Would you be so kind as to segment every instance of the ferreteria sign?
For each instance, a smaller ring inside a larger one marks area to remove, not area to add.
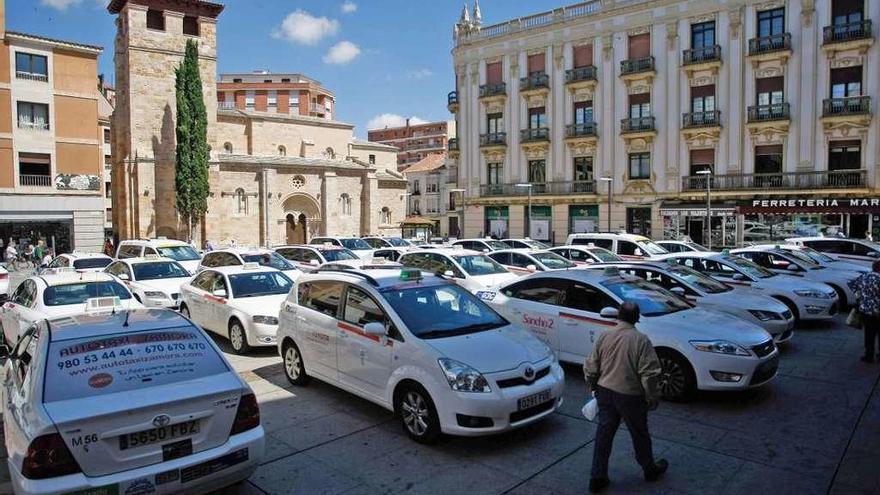
[[[880,198],[784,198],[782,199],[755,199],[743,202],[738,208],[739,213],[851,213],[875,213],[880,212]]]

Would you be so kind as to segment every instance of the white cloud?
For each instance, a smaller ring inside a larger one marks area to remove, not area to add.
[[[422,79],[427,78],[433,75],[433,71],[424,67],[423,69],[413,70],[409,71],[407,74],[408,77],[414,79]]]
[[[69,7],[81,4],[85,0],[40,0],[40,4],[63,11],[67,10]],[[106,8],[109,0],[92,0],[91,2],[97,7]]]
[[[323,58],[323,61],[328,64],[332,64],[343,65],[348,63],[355,59],[360,54],[361,50],[357,45],[349,41],[340,41],[331,47],[327,53]]]
[[[396,114],[388,113],[384,113],[374,117],[368,121],[366,126],[368,130],[381,129],[388,127],[401,127],[406,125],[406,117]],[[410,119],[410,125],[419,125],[427,122],[426,120],[413,116]]]
[[[346,0],[341,6],[341,11],[344,13],[354,13],[357,9],[357,4],[350,0]]]
[[[330,19],[326,17],[316,17],[303,10],[299,9],[289,14],[282,23],[273,33],[273,37],[307,45],[315,45],[323,38],[334,35],[339,31],[339,22],[334,19]],[[66,0],[51,0],[54,1],[68,1]]]

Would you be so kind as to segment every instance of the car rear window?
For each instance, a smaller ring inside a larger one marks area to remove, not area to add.
[[[87,269],[105,268],[107,266],[113,261],[109,258],[86,258],[84,259],[78,259],[73,262],[73,267],[78,270]]]
[[[48,403],[118,393],[198,379],[230,371],[225,363],[200,330],[191,326],[157,331],[147,331],[96,336],[84,338],[52,341],[49,346],[44,385],[44,402]]]
[[[43,301],[46,306],[57,306],[77,304],[84,304],[89,298],[108,297],[118,297],[123,300],[131,299],[131,295],[121,284],[110,281],[105,282],[75,283],[47,287],[43,294]]]

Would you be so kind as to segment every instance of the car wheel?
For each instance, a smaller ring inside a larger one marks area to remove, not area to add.
[[[785,298],[777,297],[776,299],[785,304],[792,313],[796,324],[800,323],[800,317],[798,309],[796,305],[791,301]]]
[[[696,380],[693,369],[688,361],[682,356],[676,352],[662,349],[657,351],[657,353],[661,366],[661,374],[659,378],[658,387],[661,395],[668,400],[675,401],[682,401],[687,399],[693,394],[696,389]]]
[[[187,306],[183,304],[182,304],[179,309],[180,314],[188,319],[191,319],[191,315],[189,310]]]
[[[250,351],[250,347],[247,341],[246,333],[241,323],[236,318],[230,323],[229,330],[229,340],[233,350],[237,354],[241,355],[246,354]]]
[[[835,285],[829,285],[833,288],[837,294],[839,299],[838,306],[841,310],[848,307],[848,303],[847,299],[846,294],[843,289]]]
[[[299,349],[294,343],[288,341],[283,347],[282,355],[285,374],[288,380],[294,385],[304,385],[308,383],[309,378],[305,371],[303,359]]]
[[[409,437],[419,443],[428,444],[434,443],[440,435],[439,419],[434,405],[430,397],[423,387],[414,384],[407,386],[399,393],[397,408],[403,428]]]

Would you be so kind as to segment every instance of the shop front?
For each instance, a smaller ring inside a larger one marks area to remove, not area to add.
[[[711,245],[706,238],[706,204],[686,203],[684,204],[664,204],[661,208],[660,212],[663,223],[663,240],[680,240],[686,237],[697,243],[706,246]],[[736,246],[737,232],[736,204],[722,203],[717,205],[713,204],[710,213],[712,240],[711,244],[712,248],[728,248]]]
[[[506,206],[487,206],[484,210],[485,219],[484,226],[485,235],[500,239],[508,238],[509,228],[509,208]]]
[[[743,202],[737,210],[743,218],[743,242],[747,243],[780,241],[790,237],[817,236],[844,236],[854,238],[880,238],[880,198],[861,197],[853,198],[758,198]]]
[[[552,209],[550,205],[532,205],[530,213],[527,209],[526,215],[531,217],[526,221],[529,226],[529,237],[533,239],[545,242],[551,242]]]
[[[599,212],[598,205],[569,205],[568,209],[569,217],[568,227],[570,233],[591,233],[599,230]]]

